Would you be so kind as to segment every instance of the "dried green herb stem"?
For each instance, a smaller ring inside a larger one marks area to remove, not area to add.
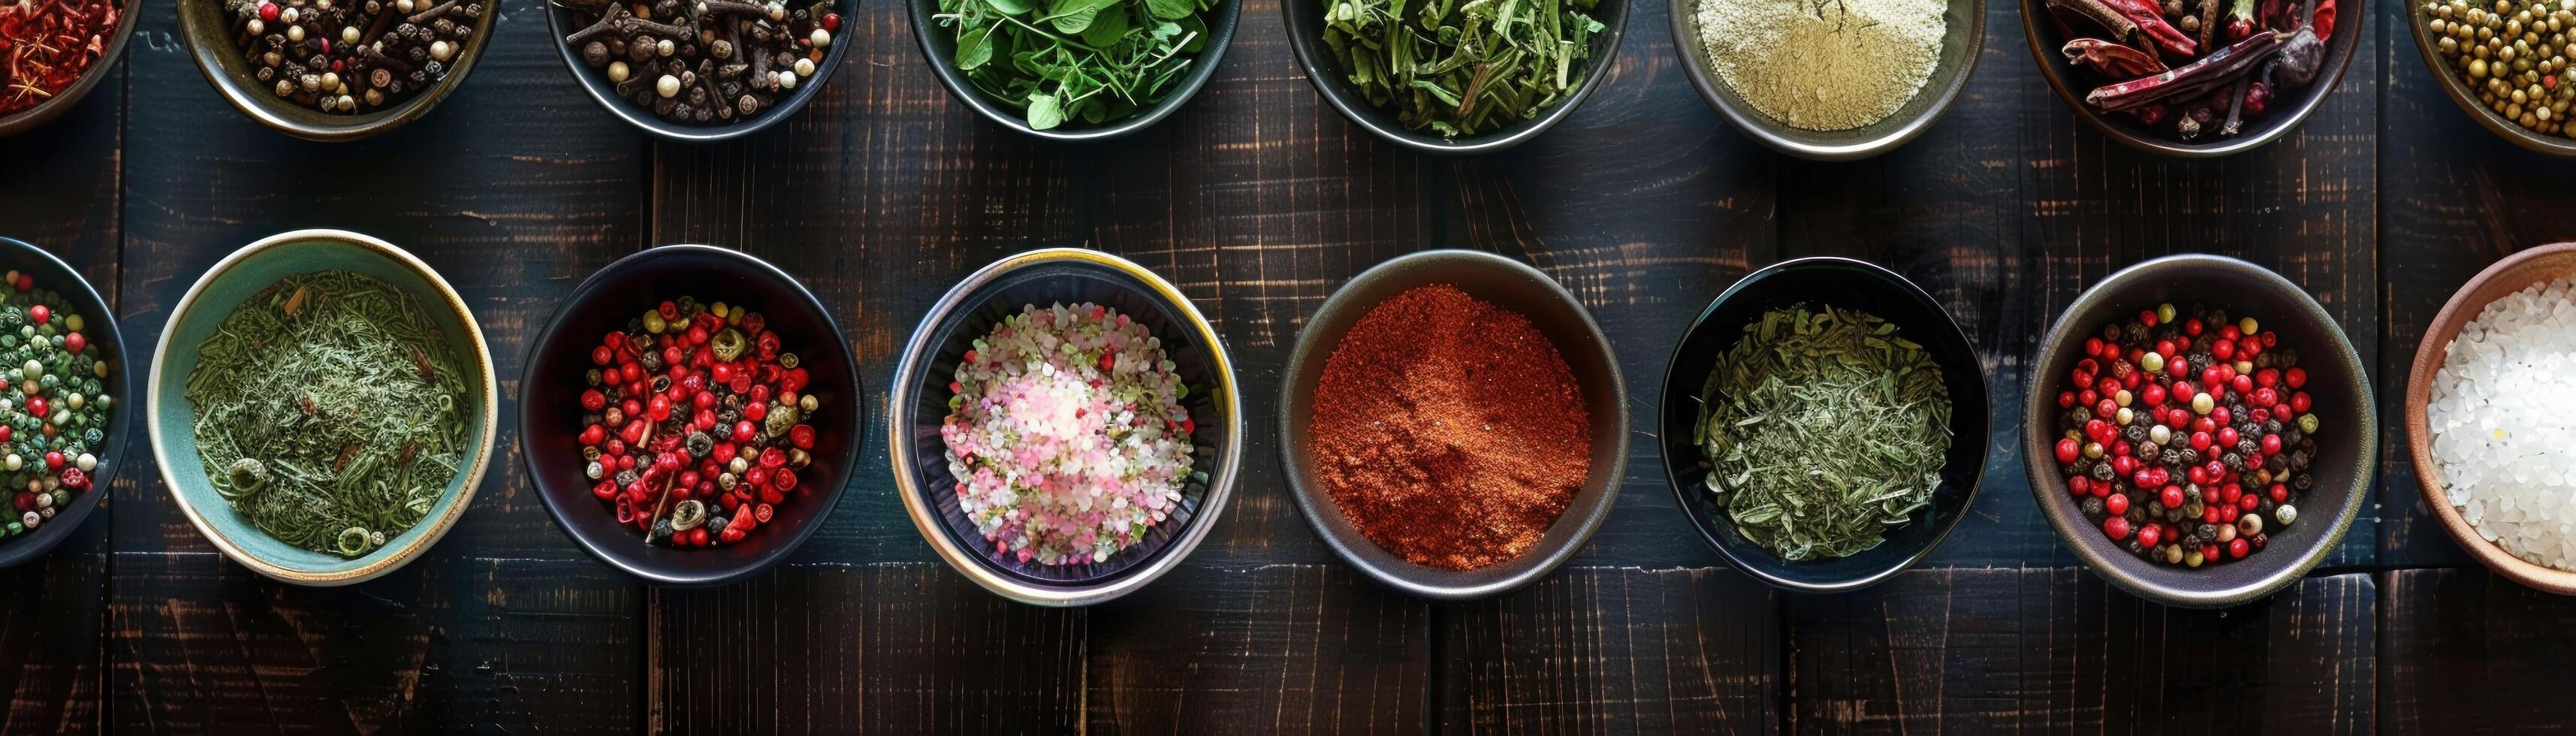
[[[213,486],[243,518],[277,539],[308,550],[357,558],[421,521],[459,471],[470,421],[460,365],[418,300],[381,281],[349,272],[333,271],[284,278],[236,308],[200,346],[199,362],[189,376],[185,395],[198,412],[194,430],[202,463]]]
[[[1895,335],[1896,326],[1859,311],[1828,308],[1821,314],[1803,308],[1768,312],[1718,362],[1702,395],[1703,409],[1696,438],[1711,466],[1706,482],[1744,537],[1790,561],[1846,557],[1881,544],[1888,528],[1908,522],[1914,512],[1928,504],[1952,440],[1948,427],[1952,407],[1939,369],[1920,345]]]
[[[1415,0],[1333,0],[1326,4],[1324,40],[1335,54],[1348,81],[1377,107],[1389,109],[1407,129],[1433,131],[1445,137],[1486,133],[1535,117],[1540,111],[1568,98],[1587,74],[1593,35],[1607,27],[1587,14],[1599,0]]]
[[[1205,46],[1208,34],[1205,16],[1217,0],[940,0],[939,22],[956,36],[954,63],[979,90],[1023,111],[1031,129],[1053,129],[1072,119],[1095,125],[1130,118],[1168,98]]]

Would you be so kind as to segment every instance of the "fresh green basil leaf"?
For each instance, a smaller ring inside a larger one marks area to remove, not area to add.
[[[1039,130],[1051,129],[1061,125],[1064,120],[1063,112],[1056,97],[1044,94],[1034,94],[1029,97],[1028,114],[1028,121],[1031,128]]]
[[[955,59],[958,69],[962,71],[971,71],[981,67],[991,59],[994,50],[991,37],[992,27],[988,26],[969,31],[959,39]]]

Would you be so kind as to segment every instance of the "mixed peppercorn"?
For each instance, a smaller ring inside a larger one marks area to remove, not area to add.
[[[2057,397],[2062,435],[2053,452],[2087,519],[2126,550],[2150,561],[2194,567],[2244,558],[2264,548],[2271,537],[2298,519],[2296,504],[2315,482],[2311,471],[2319,423],[2295,352],[2249,316],[2231,324],[2223,311],[2194,306],[2185,314],[2166,304],[2105,328],[2084,344],[2085,353],[2068,372],[2070,383]]]
[[[354,114],[376,111],[405,101],[443,80],[471,42],[486,8],[485,2],[409,0],[229,0],[237,46],[258,81],[272,86],[275,96],[327,113]]]
[[[121,7],[106,0],[0,0],[0,71],[0,117],[20,112],[49,100],[70,86],[104,56],[109,40],[120,21]]]
[[[59,294],[37,288],[32,275],[11,270],[6,276],[6,298],[0,298],[0,365],[9,366],[0,370],[0,472],[0,482],[12,489],[13,519],[0,528],[10,538],[35,531],[69,504],[75,494],[91,491],[105,441],[108,413],[113,403],[104,382],[112,367],[101,347],[84,336],[85,317],[53,309],[65,303]]]
[[[759,312],[719,302],[707,306],[685,297],[665,302],[604,336],[593,349],[580,400],[584,413],[579,437],[596,497],[612,505],[619,523],[636,527],[652,545],[699,548],[739,543],[765,523],[793,496],[807,495],[797,474],[808,465],[817,434],[807,420],[821,408],[817,397],[803,392],[810,377]]]

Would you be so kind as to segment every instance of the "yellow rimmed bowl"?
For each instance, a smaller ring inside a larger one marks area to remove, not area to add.
[[[169,492],[191,524],[228,558],[267,577],[294,584],[317,586],[348,585],[382,576],[416,559],[454,526],[472,498],[494,451],[498,406],[491,355],[472,314],[461,297],[436,272],[404,250],[374,237],[338,230],[301,230],[270,236],[235,251],[207,270],[176,305],[157,345],[149,377],[147,417],[153,454]],[[229,314],[284,277],[334,270],[351,271],[379,280],[406,292],[429,310],[438,335],[466,365],[466,389],[472,402],[465,454],[457,474],[421,521],[360,557],[349,558],[302,549],[279,540],[256,528],[214,489],[198,453],[194,429],[197,409],[186,397],[186,381],[197,365],[200,346]]]
[[[905,347],[887,406],[890,452],[898,493],[918,530],[942,559],[970,579],[1005,598],[1038,605],[1077,606],[1107,601],[1137,590],[1175,567],[1205,538],[1225,506],[1239,473],[1244,433],[1238,392],[1230,359],[1215,329],[1176,287],[1142,266],[1110,254],[1075,248],[1049,248],[1018,254],[982,268],[951,289],[933,307]],[[950,385],[963,355],[1001,320],[1031,306],[1102,304],[1148,327],[1189,390],[1181,403],[1197,426],[1191,434],[1193,470],[1205,479],[1184,486],[1179,507],[1134,545],[1095,563],[1060,565],[1025,562],[996,550],[961,511],[941,429],[949,413]]]

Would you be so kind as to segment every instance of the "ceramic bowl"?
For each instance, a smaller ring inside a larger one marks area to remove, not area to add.
[[[1133,592],[1177,566],[1208,534],[1223,511],[1240,472],[1244,427],[1232,362],[1217,332],[1178,288],[1143,267],[1112,255],[1084,249],[1050,248],[1014,255],[975,271],[936,302],[906,345],[887,407],[891,459],[898,492],[917,529],[942,559],[973,581],[1004,597],[1038,605],[1071,606],[1099,603]],[[949,414],[950,386],[963,355],[1004,318],[1021,313],[1023,306],[1073,305],[1087,302],[1107,307],[1149,327],[1189,390],[1181,403],[1195,422],[1193,468],[1206,478],[1184,486],[1178,510],[1150,529],[1141,542],[1095,563],[1060,565],[1021,562],[1016,556],[998,553],[961,511],[940,430]]]
[[[2559,243],[2524,250],[2487,267],[2454,294],[2429,325],[2415,353],[2408,378],[2404,417],[2409,451],[2424,503],[2455,542],[2495,572],[2532,588],[2562,595],[2576,595],[2576,574],[2525,561],[2484,538],[2450,502],[2442,476],[2432,456],[2427,412],[2433,381],[2448,356],[2448,348],[2465,326],[2491,303],[2514,292],[2555,279],[2576,277],[2576,243]]]
[[[572,11],[559,3],[547,2],[544,11],[551,37],[567,68],[587,95],[619,119],[661,139],[679,142],[712,142],[738,138],[758,132],[794,115],[818,95],[855,44],[856,22],[844,24],[812,75],[804,79],[774,105],[747,118],[728,123],[705,125],[682,124],[666,120],[647,109],[620,98],[602,70],[592,68],[582,62],[580,49],[564,42],[565,38],[585,27],[574,20]],[[834,4],[848,21],[858,17],[854,5],[846,0],[834,0]]]
[[[1417,152],[1435,155],[1473,155],[1505,150],[1534,139],[1570,116],[1606,79],[1617,57],[1629,10],[1629,0],[1600,0],[1592,16],[1607,27],[1592,39],[1587,71],[1573,93],[1566,99],[1528,120],[1485,134],[1448,139],[1432,132],[1409,130],[1354,89],[1331,48],[1324,42],[1322,19],[1330,0],[1282,0],[1280,5],[1287,24],[1290,46],[1300,68],[1326,102],[1355,124],[1382,139]]]
[[[502,13],[497,0],[485,0],[488,9],[476,22],[473,38],[451,61],[449,73],[437,83],[399,104],[356,115],[325,113],[277,97],[268,84],[257,81],[252,67],[234,46],[231,22],[219,0],[179,0],[178,7],[181,33],[202,74],[221,96],[243,114],[276,131],[304,139],[328,142],[358,140],[399,127],[427,114],[465,81],[488,46],[495,42],[495,30]]]
[[[577,286],[537,339],[523,365],[517,414],[523,458],[548,512],[579,546],[602,562],[656,585],[717,586],[763,571],[786,557],[822,527],[849,485],[862,450],[865,403],[852,350],[826,306],[792,276],[764,261],[737,251],[701,245],[670,245],[642,251],[614,262]],[[580,402],[592,349],[604,335],[667,300],[682,296],[749,307],[760,314],[811,377],[806,392],[821,400],[820,415],[807,422],[817,430],[810,464],[799,472],[799,494],[742,543],[706,549],[683,549],[647,544],[638,529],[616,523],[613,507],[594,496],[578,436],[585,426]]]
[[[1948,109],[1970,77],[1984,40],[1985,0],[1949,0],[1945,14],[1946,30],[1936,64],[1921,90],[1886,119],[1859,128],[1835,131],[1813,131],[1792,127],[1750,105],[1715,72],[1703,47],[1695,17],[1700,0],[1669,0],[1670,20],[1682,68],[1702,98],[1741,131],[1780,152],[1808,159],[1839,160],[1866,158],[1901,146],[1927,129]]]
[[[1349,564],[1386,587],[1425,599],[1462,600],[1498,595],[1545,576],[1581,549],[1613,508],[1625,467],[1629,424],[1627,393],[1612,346],[1577,298],[1536,268],[1505,257],[1479,251],[1431,250],[1393,258],[1355,276],[1332,294],[1304,325],[1285,369],[1279,407],[1280,448],[1291,494],[1320,538]],[[1310,438],[1313,397],[1329,357],[1353,326],[1379,303],[1415,288],[1446,283],[1482,300],[1523,315],[1550,340],[1569,367],[1590,413],[1590,470],[1586,482],[1539,542],[1508,562],[1468,572],[1413,565],[1363,536],[1347,519],[1320,480]]]
[[[2060,50],[2070,38],[2045,5],[2046,0],[2021,0],[2023,25],[2030,48],[2046,81],[2078,118],[2107,137],[2140,150],[2185,157],[2217,157],[2254,149],[2280,138],[2298,126],[2333,91],[2353,57],[2369,17],[2376,13],[2364,3],[2341,3],[2320,71],[2311,85],[2276,96],[2266,117],[2250,121],[2239,136],[2227,138],[2202,137],[2198,142],[2182,142],[2166,128],[2151,129],[2125,114],[2104,114],[2082,101],[2096,87],[2116,81],[2073,66]]]
[[[126,360],[128,346],[118,327],[114,311],[78,272],[48,252],[22,241],[0,237],[0,271],[13,270],[31,275],[38,288],[58,292],[65,302],[49,307],[82,316],[84,323],[79,332],[107,357],[111,370],[101,381],[106,394],[115,400],[109,405],[105,441],[93,452],[98,458],[96,469],[90,472],[91,490],[76,494],[70,503],[24,537],[0,540],[0,570],[42,556],[76,532],[86,517],[101,503],[127,453],[135,451],[125,439],[132,420],[131,363]],[[13,508],[1,523],[14,520],[17,513]]]
[[[10,115],[0,115],[0,138],[35,128],[60,115],[75,105],[110,75],[133,34],[134,28],[141,22],[142,0],[122,0],[119,4],[119,24],[109,32],[109,42],[102,55],[71,84],[45,101],[25,110]]]
[[[1859,589],[1889,578],[1927,558],[1967,514],[1985,470],[1990,407],[1983,368],[1971,342],[1939,302],[1899,274],[1862,261],[1831,257],[1789,260],[1752,272],[1721,294],[1701,314],[1676,347],[1665,372],[1659,420],[1664,472],[1679,505],[1706,542],[1741,570],[1783,589],[1826,592]],[[1826,307],[1860,310],[1898,325],[1897,335],[1920,343],[1938,365],[1953,409],[1949,427],[1952,438],[1930,506],[1917,512],[1913,521],[1891,530],[1881,545],[1841,559],[1788,561],[1746,539],[1704,484],[1709,464],[1695,439],[1717,360],[1743,338],[1745,326],[1778,309]]]
[[[2323,561],[2338,544],[2369,495],[2378,442],[2373,386],[2342,327],[2302,288],[2268,269],[2233,258],[2189,253],[2149,260],[2119,271],[2083,293],[2057,318],[2042,342],[2024,398],[2023,457],[2035,499],[2060,538],[2087,567],[2126,591],[2167,605],[2198,608],[2231,606],[2256,600],[2290,584]],[[2195,303],[2226,310],[2231,316],[2250,316],[2281,337],[2280,347],[2296,351],[2323,426],[2313,464],[2314,486],[2295,502],[2302,512],[2287,530],[2269,530],[2269,546],[2244,559],[2196,568],[2150,563],[2124,550],[2084,516],[2055,460],[2053,444],[2060,437],[2058,393],[2067,388],[2067,372],[2082,356],[2086,340],[2108,325],[2166,303],[2188,310]]]
[[[2523,127],[2479,102],[2473,89],[2459,71],[2450,66],[2438,53],[2438,39],[2432,35],[2426,25],[2427,15],[2420,0],[2409,0],[2403,4],[2413,39],[2429,76],[2434,77],[2447,96],[2482,127],[2526,149],[2559,156],[2576,156],[2576,139],[2561,135],[2543,135]]]
[[[302,230],[273,235],[237,250],[212,266],[178,301],[157,345],[147,390],[150,440],[164,483],[186,518],[224,555],[255,572],[288,583],[318,586],[346,585],[382,576],[416,559],[448,532],[470,503],[492,457],[498,422],[498,402],[491,355],[472,312],[444,279],[411,254],[387,242],[361,234],[331,230]],[[197,366],[200,348],[229,314],[284,277],[333,270],[356,272],[400,289],[432,312],[431,319],[467,374],[464,388],[473,406],[459,471],[421,521],[368,553],[353,559],[301,549],[280,541],[251,525],[212,487],[198,451],[193,425],[198,413],[186,395],[187,380]]]
[[[935,17],[939,12],[939,0],[909,0],[911,25],[925,62],[952,96],[992,123],[1041,139],[1072,142],[1109,140],[1138,132],[1170,116],[1203,88],[1216,72],[1233,39],[1241,12],[1241,0],[1221,0],[1209,13],[1206,42],[1176,88],[1163,101],[1127,119],[1094,125],[1071,119],[1054,128],[1039,130],[1029,126],[1023,113],[981,90],[956,67],[956,38],[951,28],[941,25]]]

